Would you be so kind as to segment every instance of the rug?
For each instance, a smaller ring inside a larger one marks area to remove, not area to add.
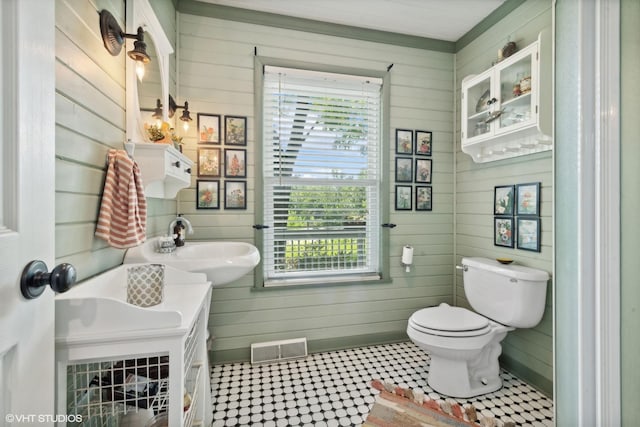
[[[442,401],[440,403],[425,396],[423,392],[401,388],[389,383],[373,379],[371,386],[380,391],[372,408],[367,417],[363,427],[422,427],[426,426],[437,427],[461,427],[496,426],[496,420],[483,418],[478,424],[478,416],[473,405],[467,405],[463,407],[454,402]]]

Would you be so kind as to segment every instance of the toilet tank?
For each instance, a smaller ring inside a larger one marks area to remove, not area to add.
[[[495,260],[477,257],[462,258],[464,287],[467,300],[476,312],[504,325],[520,328],[530,328],[538,324],[542,318],[545,307],[547,283],[550,275],[545,271],[513,264],[504,265]]]

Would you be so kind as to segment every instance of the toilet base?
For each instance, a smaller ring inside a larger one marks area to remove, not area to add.
[[[450,397],[461,398],[468,398],[490,393],[499,389],[502,387],[502,381],[499,374],[484,372],[484,374],[471,372],[466,360],[458,360],[446,359],[431,355],[431,360],[427,382],[432,389],[439,393]]]

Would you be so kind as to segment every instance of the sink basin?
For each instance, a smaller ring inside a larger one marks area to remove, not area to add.
[[[256,247],[248,243],[231,241],[186,242],[185,246],[176,248],[173,253],[157,253],[158,239],[151,239],[141,245],[128,249],[124,259],[124,263],[161,263],[185,271],[205,273],[207,277],[214,287],[224,285],[240,278],[255,268],[260,260],[260,254]]]
[[[203,300],[210,287],[204,274],[191,273],[169,267],[165,267],[165,285],[163,302],[154,306],[144,308],[127,303],[127,270],[130,265],[123,265],[91,278],[73,287],[67,292],[55,296],[55,329],[57,341],[98,340],[117,335],[139,335],[144,331],[155,331],[168,329],[173,330],[178,329],[188,331],[194,320],[198,307],[193,305],[193,301]]]

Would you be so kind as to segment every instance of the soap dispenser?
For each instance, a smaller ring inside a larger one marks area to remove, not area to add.
[[[184,246],[185,242],[185,227],[182,222],[181,220],[177,220],[175,227],[174,225],[173,233],[175,237],[174,240],[176,247],[179,247]]]

